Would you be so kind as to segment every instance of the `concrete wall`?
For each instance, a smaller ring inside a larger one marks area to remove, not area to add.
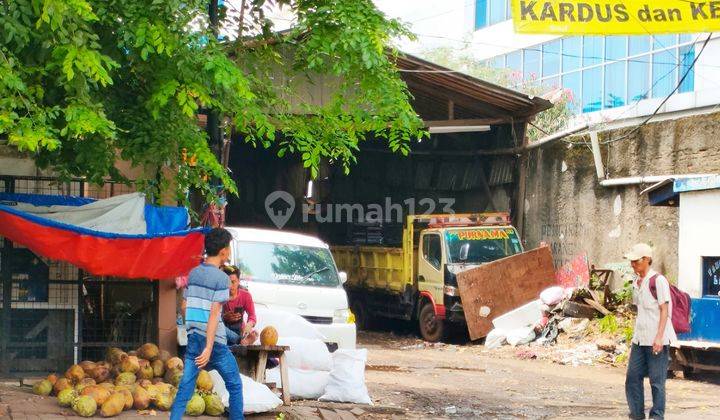
[[[545,240],[552,248],[556,264],[563,264],[579,253],[587,251],[591,265],[605,266],[623,262],[623,250],[640,241],[649,243],[657,250],[654,267],[676,281],[678,277],[678,208],[652,207],[647,204],[647,196],[638,194],[648,185],[626,186],[607,188],[599,185],[589,147],[583,145],[570,147],[562,140],[551,145],[534,150],[529,157],[524,232],[526,246],[533,247]],[[716,113],[646,124],[632,137],[602,146],[603,161],[611,178],[638,176],[720,172],[720,114]],[[616,138],[629,130],[600,132],[600,141]]]
[[[720,209],[720,189],[682,193],[680,199],[680,205],[679,262],[679,287],[695,298],[701,297],[703,289],[702,256],[720,256],[720,220],[717,216]]]

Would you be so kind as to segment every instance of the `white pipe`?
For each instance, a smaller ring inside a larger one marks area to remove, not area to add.
[[[567,129],[544,137],[533,142],[529,143],[525,149],[532,149],[541,146],[545,144],[565,137],[586,129],[590,126],[587,124],[582,124],[582,125]]]
[[[668,179],[680,179],[706,177],[718,175],[716,174],[679,174],[675,175],[649,176],[628,177],[611,179],[607,179],[600,181],[600,185],[607,187],[634,185],[656,183],[664,181]]]
[[[592,131],[589,133],[591,142],[593,156],[597,175],[597,178],[601,180],[605,178],[605,172],[602,159],[599,143],[598,136],[596,131]]]
[[[434,134],[456,133],[471,132],[485,132],[490,131],[491,127],[488,125],[476,125],[474,126],[433,126],[428,129],[429,133]]]

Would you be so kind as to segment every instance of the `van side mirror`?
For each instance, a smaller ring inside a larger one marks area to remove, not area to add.
[[[341,284],[345,284],[347,281],[348,277],[346,272],[344,271],[339,271],[338,274]]]
[[[466,261],[468,257],[470,244],[466,243],[461,246],[461,247],[459,251],[459,260],[463,262],[465,262]]]

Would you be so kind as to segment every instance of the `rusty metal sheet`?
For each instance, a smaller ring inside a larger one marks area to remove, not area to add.
[[[533,300],[537,299],[541,291],[556,283],[552,255],[549,246],[540,248],[491,262],[476,268],[462,272],[457,275],[458,285],[469,333],[471,339],[476,340],[484,337],[493,329],[492,320]]]

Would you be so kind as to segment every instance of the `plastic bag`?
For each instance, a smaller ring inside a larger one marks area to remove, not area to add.
[[[326,340],[326,337],[310,322],[298,315],[290,312],[267,308],[256,304],[256,309],[257,323],[255,329],[260,332],[267,326],[273,326],[277,331],[279,337],[300,337],[312,339]],[[256,343],[259,344],[259,337]]]
[[[330,373],[328,382],[324,394],[320,397],[320,401],[328,401],[354,403],[372,405],[365,382],[365,363],[367,359],[367,349],[359,349],[355,350],[345,349],[339,349],[333,355],[333,368]]]
[[[523,327],[507,331],[507,341],[511,346],[515,346],[519,345],[526,344],[532,341],[536,338],[536,334],[534,331],[533,327]]]
[[[278,345],[290,346],[290,350],[285,352],[288,367],[298,369],[316,371],[328,371],[332,370],[333,362],[332,357],[325,343],[319,339],[311,339],[300,337],[291,337],[281,336],[278,341]]]
[[[326,371],[317,371],[288,368],[288,379],[290,396],[294,399],[316,400],[321,397],[324,393],[329,380],[330,373]],[[266,380],[269,382],[275,382],[280,388],[282,384],[280,369],[276,368],[266,371]]]
[[[506,331],[504,329],[496,328],[489,332],[485,339],[485,349],[493,349],[501,347],[502,345],[506,343],[507,335]]]
[[[547,288],[540,293],[540,300],[545,304],[551,306],[558,304],[565,296],[565,289],[559,286],[555,286]]]
[[[244,413],[262,413],[271,411],[282,404],[282,400],[275,395],[267,386],[263,385],[244,375],[240,374],[243,390],[243,409]],[[213,390],[220,398],[226,409],[229,405],[229,393],[226,388],[224,381],[220,375],[215,369],[209,372],[213,385]]]

